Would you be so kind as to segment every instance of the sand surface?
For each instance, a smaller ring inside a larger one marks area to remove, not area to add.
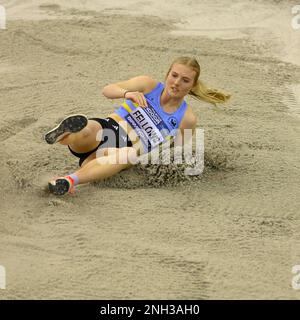
[[[300,31],[291,28],[293,1],[200,1],[136,1],[24,1],[1,1],[7,12],[7,29],[0,31],[0,136],[1,140],[0,203],[0,264],[6,268],[6,290],[0,290],[0,299],[299,299],[300,293],[292,288],[292,266],[300,264],[299,209],[300,148],[299,144],[300,126]],[[207,104],[188,99],[198,116],[198,127],[205,130],[205,169],[203,175],[189,179],[182,174],[182,166],[138,166],[104,182],[81,186],[75,196],[53,197],[44,190],[47,179],[55,175],[73,172],[77,167],[77,160],[63,146],[49,146],[43,140],[43,134],[66,115],[79,112],[91,116],[106,116],[122,101],[106,99],[100,92],[104,85],[141,74],[149,74],[162,82],[171,60],[180,55],[196,56],[202,67],[202,80],[215,87],[225,89],[233,94],[231,104],[216,109]]]

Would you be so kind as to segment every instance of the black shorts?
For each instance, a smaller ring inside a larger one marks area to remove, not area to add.
[[[79,166],[81,166],[84,160],[89,156],[100,148],[113,148],[132,147],[132,143],[127,134],[122,127],[120,127],[118,123],[112,118],[109,117],[104,119],[98,118],[90,118],[89,120],[97,121],[101,125],[104,132],[102,140],[96,148],[88,152],[82,153],[78,153],[74,151],[68,146],[71,153],[75,156],[79,158]],[[110,138],[110,135],[114,135]],[[105,129],[110,129],[106,131]]]

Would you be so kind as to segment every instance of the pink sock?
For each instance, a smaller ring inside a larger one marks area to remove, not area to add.
[[[72,185],[73,186],[77,186],[75,185],[79,184],[79,179],[77,175],[76,174],[72,174],[65,177],[67,178],[71,181]]]

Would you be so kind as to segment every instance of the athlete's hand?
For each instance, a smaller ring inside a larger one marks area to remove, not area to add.
[[[145,97],[143,93],[142,92],[134,91],[128,91],[127,93],[126,91],[125,98],[130,100],[136,103],[140,106],[143,107],[147,107],[148,105]]]

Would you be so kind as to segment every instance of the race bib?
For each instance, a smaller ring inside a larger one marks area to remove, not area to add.
[[[155,110],[151,104],[146,107],[138,107],[125,116],[129,124],[134,128],[136,132],[139,136],[142,141],[148,152],[155,147],[161,143],[165,142],[166,138],[169,134],[169,130],[168,128],[160,116]]]

